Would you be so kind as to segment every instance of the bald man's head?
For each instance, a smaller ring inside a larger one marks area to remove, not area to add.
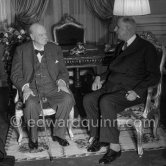
[[[36,46],[41,47],[43,47],[48,41],[47,33],[45,27],[42,25],[38,23],[35,23],[31,25],[29,29],[29,31],[31,38]]]
[[[131,17],[121,17],[118,19],[117,26],[116,25],[115,30],[117,34],[119,39],[122,40],[126,41],[136,33],[136,25],[135,20]]]

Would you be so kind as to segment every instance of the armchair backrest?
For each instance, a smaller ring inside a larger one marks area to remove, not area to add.
[[[84,33],[85,33],[83,25],[79,23],[72,17],[68,15],[64,15],[64,16],[60,22],[54,25],[53,26],[53,34],[54,42],[62,46],[72,45],[76,45],[76,43],[81,42],[81,43],[85,43],[85,37]]]
[[[160,43],[159,42],[156,38],[155,35],[150,32],[143,32],[140,34],[140,38],[141,37],[144,39],[149,41],[150,42],[156,47],[158,55],[160,56],[160,68],[161,76],[163,75],[165,60],[166,56],[165,53],[166,55],[165,51],[165,47]]]
[[[148,115],[151,110],[154,109],[158,110],[159,109],[160,101],[161,92],[162,86],[162,79],[164,68],[165,61],[166,55],[165,47],[159,43],[155,36],[150,32],[142,32],[144,33],[140,34],[140,37],[144,38],[144,39],[149,41],[150,42],[156,47],[158,56],[161,56],[159,57],[160,59],[160,69],[161,77],[159,82],[156,86],[150,87],[148,88],[148,92],[147,99],[143,115],[144,118],[147,118]]]

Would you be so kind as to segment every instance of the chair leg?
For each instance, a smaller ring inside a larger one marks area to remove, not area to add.
[[[155,124],[153,126],[153,133],[154,139],[158,140],[157,130],[159,122],[159,116],[160,115],[156,114],[154,116],[155,122],[154,120]]]
[[[18,144],[21,145],[22,140],[23,136],[23,132],[22,128],[21,117],[23,116],[21,116],[16,113],[15,116],[16,114],[16,120],[18,132]]]
[[[140,120],[135,120],[134,122],[134,126],[136,130],[137,134],[137,145],[138,153],[139,157],[142,157],[143,153],[142,138],[143,134],[143,130],[142,121]]]
[[[68,131],[70,139],[73,140],[74,136],[72,129],[73,122],[74,118],[74,107],[73,107],[69,115],[69,119],[68,123],[69,121],[68,126]]]

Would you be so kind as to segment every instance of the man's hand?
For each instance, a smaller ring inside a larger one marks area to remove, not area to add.
[[[95,91],[101,88],[102,87],[102,83],[100,79],[100,76],[96,76],[96,77],[92,85],[92,90]]]
[[[58,92],[61,90],[65,92],[70,94],[70,92],[66,85],[66,84],[63,80],[59,80],[57,84],[58,84]]]
[[[25,86],[23,90],[23,103],[25,103],[25,102],[29,97],[30,95],[35,96],[33,92],[29,87],[30,86]]]
[[[127,92],[126,97],[127,100],[132,101],[136,100],[136,98],[140,98],[140,97],[135,91],[131,90]]]

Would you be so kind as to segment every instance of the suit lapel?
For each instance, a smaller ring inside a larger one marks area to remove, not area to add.
[[[34,54],[35,54],[33,46],[33,43],[31,42],[30,41],[26,47],[26,54],[25,59],[27,60],[27,64],[29,62],[31,64],[33,64]]]
[[[117,51],[117,56],[113,62],[112,61],[111,66],[116,64],[120,62],[121,62],[121,59],[122,61],[125,57],[129,57],[128,56],[136,51],[137,48],[138,50],[139,41],[139,37],[137,36],[135,40],[134,40],[132,44],[131,42],[131,46],[130,44],[124,51],[121,51],[123,46],[124,41],[119,47],[120,47],[118,53]],[[119,56],[118,54],[119,52]]]
[[[122,57],[133,53],[133,51],[134,53],[137,48],[136,45],[138,45],[139,37],[137,36],[135,40],[124,50],[121,54]]]
[[[25,51],[26,50],[24,58],[25,58],[26,66],[26,67],[28,70],[29,71],[33,71],[33,67],[35,66],[33,66],[34,62],[33,64],[34,60],[34,55],[35,55],[34,51],[33,44],[34,43],[30,42],[26,45]]]
[[[29,82],[31,79],[33,75],[34,69],[34,65],[33,67],[34,61],[34,51],[32,41],[28,43],[26,44],[28,45],[24,45],[24,49],[23,47],[24,51],[23,56],[24,60],[23,58],[24,62],[24,66],[22,67],[24,67],[23,74],[24,72],[24,77],[25,81]]]

